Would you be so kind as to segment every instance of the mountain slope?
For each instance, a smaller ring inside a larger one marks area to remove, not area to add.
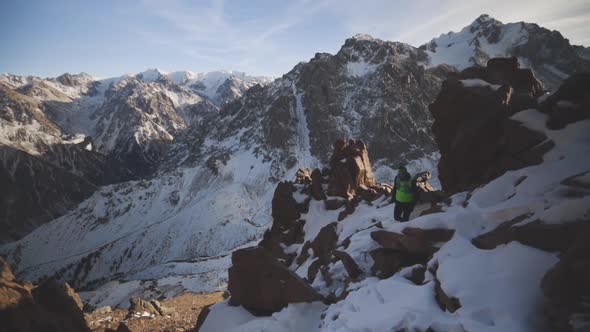
[[[199,265],[196,260],[206,257],[219,257],[206,273],[218,276],[228,263],[226,256],[232,249],[260,238],[270,223],[270,203],[274,186],[279,180],[292,177],[300,166],[313,166],[327,160],[333,137],[359,136],[366,139],[375,152],[373,156],[384,165],[375,168],[379,178],[391,180],[395,173],[386,164],[404,162],[421,158],[426,166],[436,150],[428,130],[431,122],[427,107],[450,68],[444,67],[425,70],[419,65],[427,59],[423,52],[404,44],[387,42],[365,36],[348,39],[338,55],[319,54],[308,63],[300,63],[292,71],[264,87],[254,86],[241,97],[216,111],[206,111],[176,137],[171,144],[159,174],[151,180],[128,182],[102,188],[71,212],[38,229],[23,239],[2,248],[2,252],[12,252],[11,259],[17,263],[17,273],[32,280],[54,274],[76,286],[91,290],[109,281],[124,278],[131,281],[139,279],[159,280],[174,276],[174,290],[219,287],[219,279],[183,283]],[[145,82],[137,78],[127,78],[130,82],[114,83],[107,94],[112,101],[121,93],[130,107],[157,82]],[[172,262],[184,262],[186,269],[171,269]],[[120,116],[136,111],[119,105]],[[123,137],[115,132],[104,137]],[[133,91],[140,86],[144,88],[137,94]],[[142,286],[128,284],[122,288]],[[407,141],[417,142],[408,146]]]
[[[567,80],[557,92],[534,108],[507,112],[505,108],[513,102],[491,81],[453,76],[443,84],[458,90],[443,89],[431,109],[436,119],[434,125],[440,127],[456,114],[441,114],[444,103],[451,107],[471,106],[462,117],[448,123],[454,130],[437,133],[437,143],[443,142],[448,134],[455,139],[455,144],[441,151],[441,160],[464,151],[466,143],[473,152],[480,147],[470,141],[476,139],[484,147],[491,140],[499,147],[500,158],[515,152],[504,147],[504,136],[518,124],[522,133],[509,143],[515,146],[527,145],[531,136],[542,135],[551,148],[541,153],[541,160],[532,159],[490,180],[484,177],[480,187],[457,193],[436,209],[416,211],[410,222],[392,222],[392,205],[385,206],[387,187],[358,181],[358,173],[340,173],[339,166],[365,172],[371,171],[363,150],[341,155],[337,146],[329,169],[310,179],[302,174],[278,185],[273,198],[273,226],[257,246],[237,250],[232,255],[232,267],[228,270],[230,298],[201,313],[199,331],[275,330],[280,331],[536,331],[548,329],[558,331],[585,331],[590,325],[590,313],[588,309],[590,258],[588,250],[590,235],[590,117],[587,100],[589,75],[578,75]],[[314,191],[328,192],[335,183],[349,184],[360,193],[352,198],[317,196]],[[484,132],[476,126],[476,136],[460,135],[480,120],[473,112],[486,119],[492,111],[507,121],[487,122],[495,130]],[[469,99],[473,93],[504,99],[505,103],[491,104],[487,98]],[[577,105],[578,118],[567,117],[568,105]],[[489,66],[482,71],[495,78],[498,67]],[[569,119],[555,128],[556,119]],[[520,152],[521,158],[529,154],[530,147]],[[515,67],[507,65],[505,74]],[[453,179],[446,178],[449,188]]]
[[[450,64],[461,70],[473,65],[484,66],[490,58],[514,56],[518,58],[522,66],[533,70],[536,75],[550,91],[555,91],[564,79],[573,74],[590,70],[590,62],[583,47],[570,45],[569,41],[557,31],[551,31],[532,23],[521,22],[504,24],[487,15],[481,15],[471,24],[458,32],[451,32],[442,35],[421,46],[429,55],[431,65]]]

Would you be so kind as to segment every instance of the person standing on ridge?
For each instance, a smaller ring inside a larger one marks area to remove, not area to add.
[[[403,165],[402,167],[400,167],[397,175],[394,180],[394,187],[392,193],[392,201],[395,202],[394,213],[394,218],[396,221],[403,222],[409,221],[409,217],[415,206],[416,196],[415,187],[411,176]]]

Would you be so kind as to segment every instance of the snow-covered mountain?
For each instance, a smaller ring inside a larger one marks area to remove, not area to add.
[[[157,81],[165,77],[178,85],[186,88],[209,100],[219,107],[242,96],[245,91],[258,83],[263,86],[273,81],[273,78],[260,76],[250,76],[245,73],[236,71],[217,71],[201,73],[186,71],[165,72],[157,69],[150,69],[136,75],[136,77],[144,81],[149,82]]]
[[[211,98],[200,94],[190,88],[179,85],[155,71],[147,71],[134,76],[130,75],[107,79],[96,79],[85,73],[75,75],[67,74],[54,78],[23,77],[6,74],[0,76],[1,109],[0,142],[3,152],[2,177],[3,181],[2,222],[6,225],[1,241],[13,240],[29,232],[40,224],[62,215],[91,194],[98,186],[125,180],[150,177],[157,171],[167,146],[194,122],[198,122],[204,114],[217,112],[222,100],[232,100],[253,84],[264,83],[269,79],[250,77],[240,73],[226,73],[225,78],[232,89],[219,88],[224,84],[211,79],[205,82],[212,91]],[[194,78],[213,77],[221,78],[225,72],[216,72],[209,74],[194,74]]]
[[[536,75],[550,91],[555,91],[564,79],[576,72],[590,71],[590,62],[587,48],[573,45],[557,31],[552,31],[533,23],[518,22],[505,24],[485,14],[479,17],[471,24],[465,27],[460,32],[450,32],[433,39],[421,47],[428,53],[431,65],[450,64],[461,70],[474,65],[484,67],[490,58],[516,56],[523,67],[532,69]]]

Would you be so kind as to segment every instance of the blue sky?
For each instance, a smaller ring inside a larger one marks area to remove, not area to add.
[[[524,21],[537,23],[548,28],[558,30],[574,44],[590,46],[590,0],[469,0],[415,0],[411,1],[375,0],[227,0],[199,1],[177,0],[162,1],[150,0],[53,0],[3,0],[0,4],[0,73],[7,72],[20,75],[56,76],[66,72],[75,73],[84,71],[99,77],[119,76],[125,73],[136,73],[149,68],[159,68],[166,71],[181,70],[208,71],[220,69],[237,70],[257,75],[280,76],[300,61],[306,61],[317,52],[337,52],[345,39],[357,33],[366,33],[382,39],[400,41],[418,46],[443,33],[459,30],[481,14],[486,13],[504,22]]]

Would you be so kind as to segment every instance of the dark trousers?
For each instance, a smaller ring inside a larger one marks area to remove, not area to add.
[[[400,202],[396,202],[395,204],[394,211],[394,220],[402,222],[409,221],[409,217],[414,208],[415,204],[414,202],[404,203]]]

